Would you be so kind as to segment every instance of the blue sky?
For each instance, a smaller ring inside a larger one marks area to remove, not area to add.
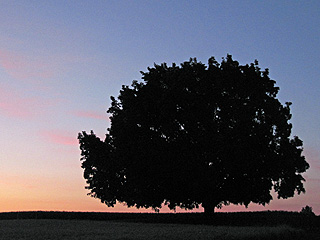
[[[93,211],[128,211],[124,206],[118,206],[114,209],[108,209],[97,200],[87,197],[79,159],[80,155],[76,138],[79,131],[93,129],[102,139],[109,124],[106,112],[110,103],[110,95],[117,96],[122,84],[128,85],[135,79],[140,80],[140,71],[144,71],[155,63],[180,63],[194,57],[205,63],[213,55],[219,61],[229,53],[243,65],[258,59],[261,67],[270,69],[270,77],[276,80],[280,90],[279,97],[282,103],[293,101],[292,110],[293,135],[298,135],[304,142],[305,154],[311,167],[305,175],[307,194],[287,200],[275,200],[265,208],[251,206],[248,210],[263,209],[292,210],[299,211],[304,205],[310,205],[320,215],[320,203],[318,194],[320,187],[320,147],[319,126],[320,120],[319,75],[320,1],[99,1],[1,1],[0,6],[0,128],[1,135],[0,166],[0,211],[21,210],[70,210]],[[226,211],[241,210],[246,208],[230,206],[222,209]]]

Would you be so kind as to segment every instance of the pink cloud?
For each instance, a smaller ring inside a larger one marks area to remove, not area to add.
[[[52,143],[63,145],[75,146],[79,144],[78,143],[77,136],[72,136],[74,135],[65,132],[59,131],[55,131],[51,130],[53,131],[42,131],[41,130],[40,135],[48,141]]]
[[[73,112],[73,114],[78,117],[89,118],[104,120],[110,121],[109,116],[107,114],[103,114],[99,112],[91,111],[77,111]]]
[[[22,80],[29,79],[33,80],[38,79],[51,78],[55,73],[50,69],[50,65],[43,60],[38,58],[25,55],[11,52],[4,50],[0,50],[0,66],[11,76],[16,79],[20,79]]]
[[[320,183],[320,178],[315,178],[307,177],[308,176],[305,177],[306,181],[316,182]]]
[[[310,148],[311,147],[307,148],[306,148],[303,153],[305,156],[307,161],[310,165],[310,168],[316,170],[316,171],[320,171],[320,153],[318,149]]]
[[[2,114],[9,117],[26,119],[31,118],[35,116],[39,116],[40,111],[47,103],[34,97],[26,97],[22,96],[22,94],[14,90],[7,87],[1,86],[0,87],[0,114]]]

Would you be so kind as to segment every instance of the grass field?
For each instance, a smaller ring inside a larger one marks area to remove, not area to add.
[[[305,232],[285,225],[272,227],[245,226],[214,226],[202,225],[180,224],[148,223],[140,223],[116,221],[71,220],[43,219],[18,219],[16,220],[0,220],[0,239],[92,239],[123,239],[193,239],[212,239],[216,240],[239,239],[295,239],[303,239]]]
[[[162,239],[170,240],[171,239],[208,239],[221,240],[238,239],[265,240],[270,239],[289,240],[306,239],[311,240],[315,239],[320,240],[320,216],[307,215],[296,212],[273,211],[255,212],[223,213],[216,213],[212,215],[208,215],[200,213],[181,213],[176,214],[154,213],[128,213],[74,212],[56,212],[34,211],[32,212],[8,212],[0,213],[0,240],[11,239],[81,239]]]

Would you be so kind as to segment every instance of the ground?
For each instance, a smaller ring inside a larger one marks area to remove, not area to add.
[[[193,225],[187,224],[139,223],[108,221],[78,220],[64,220],[30,219],[28,220],[0,220],[0,239],[60,239],[111,239],[109,240],[118,239],[174,239],[219,239],[221,240],[234,239],[294,239],[300,238],[304,235],[302,230],[298,230],[288,226],[266,227],[252,227]]]
[[[258,239],[262,240],[273,239],[287,240],[306,239],[311,240],[316,239],[320,239],[320,216],[308,215],[295,212],[268,211],[262,212],[228,213],[217,213],[210,215],[199,213],[165,214],[159,213],[148,214],[130,213],[105,213],[83,212],[40,212],[20,212],[0,213],[0,239],[57,239],[61,240],[66,239],[108,239],[112,240],[137,239],[196,239],[200,240],[205,239],[223,240],[238,239]]]

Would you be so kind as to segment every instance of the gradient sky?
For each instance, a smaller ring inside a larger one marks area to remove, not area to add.
[[[128,85],[135,79],[140,80],[140,72],[156,63],[180,63],[194,57],[205,63],[213,55],[219,61],[229,53],[243,65],[258,59],[261,67],[270,69],[270,77],[276,80],[280,89],[279,98],[282,103],[293,101],[292,110],[293,135],[298,135],[304,142],[304,153],[311,168],[304,174],[306,193],[287,200],[274,200],[265,207],[252,204],[248,208],[232,205],[224,207],[220,211],[286,210],[299,211],[306,205],[311,206],[316,214],[320,214],[320,139],[319,135],[320,111],[319,83],[320,55],[320,1],[165,1],[31,1],[0,1],[0,207],[0,211],[52,210],[69,211],[135,211],[119,204],[114,208],[108,208],[98,200],[88,197],[80,165],[80,154],[77,138],[77,132],[94,130],[102,139],[109,125],[107,112],[110,102],[110,95],[117,96],[122,84]]]

